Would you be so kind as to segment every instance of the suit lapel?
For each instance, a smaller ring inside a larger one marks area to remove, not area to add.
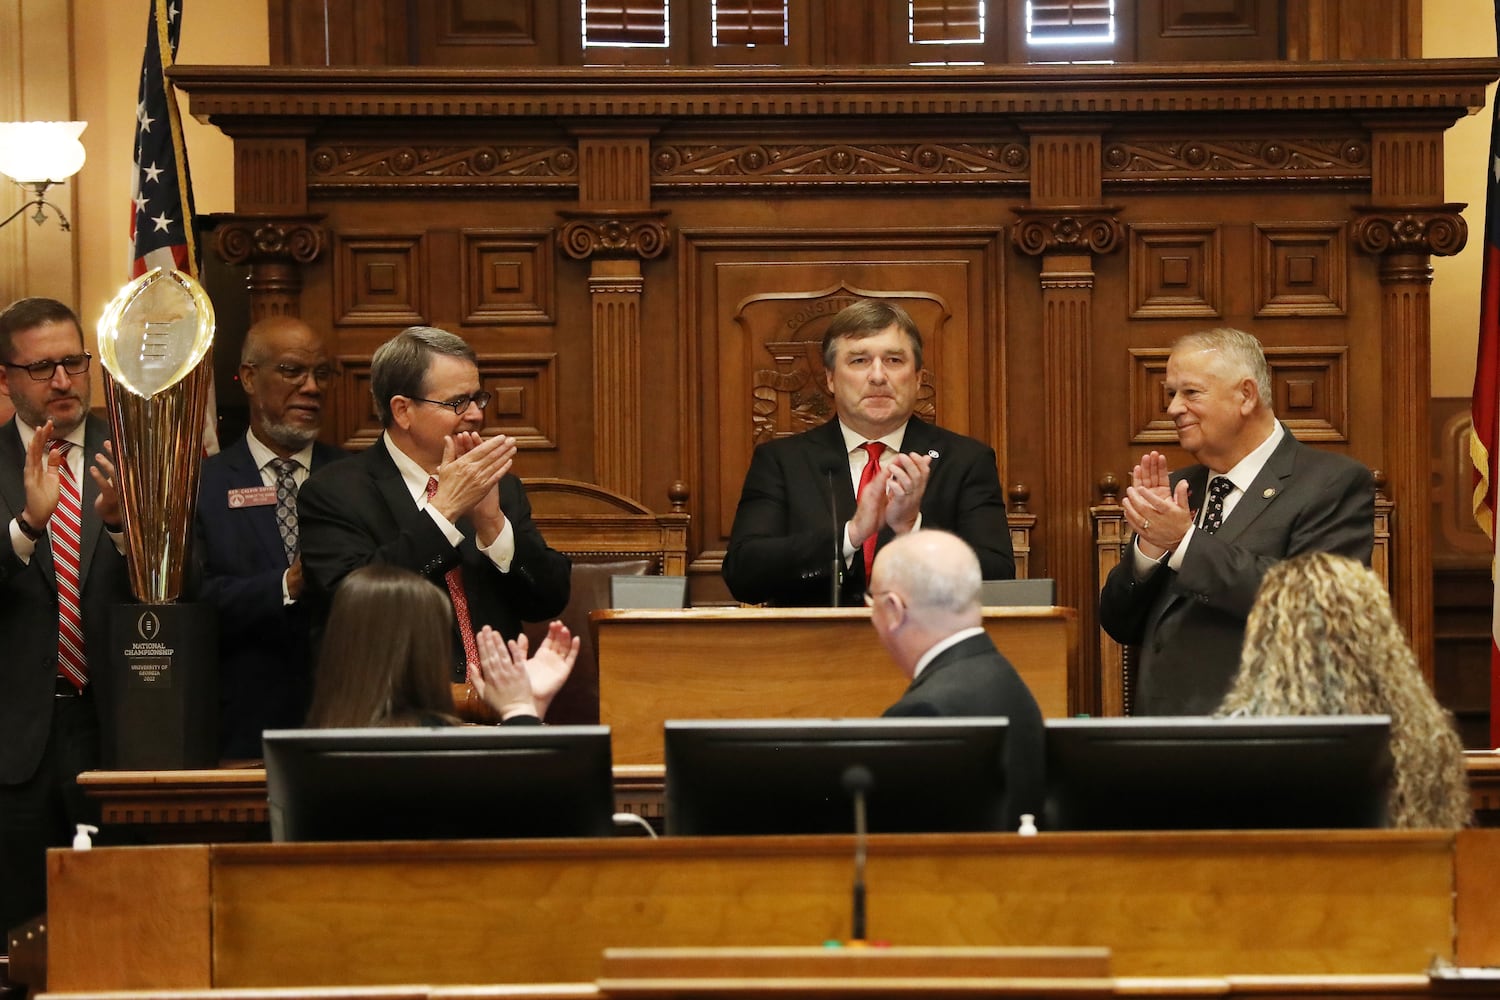
[[[1297,442],[1287,430],[1283,439],[1268,459],[1257,476],[1215,534],[1225,542],[1233,542],[1251,524],[1268,509],[1283,492],[1293,472]]]
[[[13,418],[0,428],[0,494],[13,517],[24,509],[25,499],[23,476],[25,457],[25,451],[20,441],[19,430]]]
[[[242,438],[224,454],[228,473],[226,480],[229,489],[257,488],[264,486],[264,480],[251,452],[246,438]],[[243,508],[237,513],[246,517],[257,544],[265,553],[283,553],[284,548],[276,522],[276,509],[273,504],[257,507]],[[227,504],[227,496],[223,498],[210,498],[210,502]]]
[[[810,441],[815,445],[808,457],[813,470],[813,478],[823,484],[819,492],[828,488],[829,474],[831,470],[835,502],[839,523],[846,522],[853,517],[856,505],[854,489],[849,470],[849,457],[837,418],[833,418],[809,436]]]
[[[393,519],[398,525],[418,508],[397,466],[387,450],[388,444],[384,439],[379,439],[364,452],[368,457],[369,472]]]

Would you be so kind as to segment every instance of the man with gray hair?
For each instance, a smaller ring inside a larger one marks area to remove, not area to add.
[[[371,394],[384,431],[380,439],[356,457],[330,465],[308,480],[298,498],[304,574],[323,614],[335,588],[355,568],[377,562],[412,569],[446,590],[453,604],[456,634],[453,680],[464,681],[467,663],[478,663],[474,632],[488,624],[509,640],[517,637],[523,621],[545,620],[561,612],[569,598],[571,561],[549,547],[536,527],[522,483],[511,471],[517,451],[517,440],[504,434],[483,436],[484,411],[492,395],[481,388],[476,354],[460,337],[431,327],[409,327],[377,349],[371,360]]]
[[[1136,466],[1121,504],[1136,541],[1107,579],[1100,596],[1100,625],[1119,642],[1139,646],[1133,715],[1211,714],[1219,706],[1237,671],[1247,616],[1264,573],[1276,561],[1310,551],[1328,551],[1370,563],[1373,546],[1373,483],[1369,469],[1352,458],[1303,446],[1274,415],[1269,367],[1258,339],[1243,331],[1223,328],[1188,335],[1173,345],[1164,382],[1180,444],[1199,463],[1171,474],[1165,455],[1152,451]]]
[[[1007,793],[1009,824],[1013,828],[1023,813],[1040,814],[1043,790],[1043,726],[1041,712],[1024,681],[991,641],[982,624],[980,563],[973,549],[956,534],[925,528],[899,536],[882,548],[876,557],[866,598],[874,627],[884,648],[911,683],[902,698],[883,713],[887,717],[955,717],[996,716],[1010,719],[1006,740]]]

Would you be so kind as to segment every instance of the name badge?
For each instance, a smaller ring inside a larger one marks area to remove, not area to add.
[[[276,504],[276,486],[264,486],[233,489],[228,490],[228,508],[234,509],[272,505]]]

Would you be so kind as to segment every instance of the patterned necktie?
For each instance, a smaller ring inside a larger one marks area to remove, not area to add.
[[[299,542],[299,533],[297,507],[297,488],[294,472],[300,468],[300,463],[294,459],[273,458],[268,462],[276,478],[276,503],[275,514],[278,531],[282,540],[288,565],[295,560]]]
[[[85,653],[86,645],[82,629],[80,591],[81,501],[78,483],[71,470],[67,455],[72,445],[66,441],[53,440],[49,446],[59,456],[59,500],[49,524],[56,578],[59,612],[58,673],[81,691],[89,681]]]
[[[1224,501],[1234,488],[1234,484],[1225,476],[1218,476],[1209,484],[1206,508],[1202,529],[1206,532],[1212,534],[1222,526],[1225,514]]]
[[[479,661],[478,651],[462,581],[461,565],[456,565],[445,574],[445,581],[454,611],[455,618],[462,642],[467,664],[477,665]],[[436,477],[430,477],[424,491],[429,502],[438,490],[438,481]]]
[[[880,458],[887,447],[884,443],[877,441],[866,443],[860,446],[869,455],[862,470],[856,494],[857,500],[863,493],[866,487],[876,477],[880,467]],[[866,582],[870,579],[876,549],[878,529],[863,541],[863,557]]]

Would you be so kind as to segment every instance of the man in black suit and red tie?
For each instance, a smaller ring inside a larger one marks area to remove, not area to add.
[[[1136,539],[1102,587],[1099,611],[1101,627],[1118,642],[1139,646],[1133,715],[1186,715],[1215,713],[1237,672],[1248,615],[1265,572],[1277,561],[1308,551],[1327,551],[1370,563],[1373,546],[1374,489],[1370,470],[1352,458],[1302,445],[1273,414],[1271,374],[1260,341],[1244,331],[1222,328],[1187,335],[1175,344],[1167,363],[1165,386],[1180,444],[1199,463],[1171,473],[1165,455],[1151,451],[1135,468],[1121,505]]]
[[[0,389],[15,408],[15,416],[0,427],[0,658],[0,932],[35,916],[45,909],[45,850],[70,843],[76,823],[98,823],[98,810],[75,784],[78,773],[102,766],[109,739],[108,641],[110,607],[131,600],[121,529],[122,514],[106,442],[108,425],[90,414],[90,360],[76,315],[65,304],[47,298],[26,298],[11,304],[0,315]]]
[[[297,494],[311,473],[346,455],[341,449],[319,442],[325,395],[337,373],[320,335],[303,321],[291,316],[271,316],[251,326],[242,348],[238,377],[249,401],[250,425],[245,437],[203,463],[196,517],[197,551],[203,574],[203,599],[217,608],[219,641],[220,757],[230,759],[259,758],[263,729],[298,728],[306,718],[311,692],[310,626],[300,552]]]
[[[316,472],[303,487],[297,499],[305,580],[323,612],[340,581],[353,569],[376,562],[405,567],[425,576],[450,594],[456,619],[454,680],[464,681],[467,663],[478,663],[474,632],[487,624],[510,640],[519,634],[522,622],[549,619],[562,611],[570,595],[570,560],[548,546],[533,521],[523,485],[512,470],[518,443],[507,435],[482,436],[483,411],[492,396],[481,388],[476,354],[461,338],[436,328],[412,326],[381,346],[372,357],[370,377],[374,407],[384,429],[381,438],[360,454]]]
[[[731,593],[743,603],[789,606],[827,606],[859,604],[877,551],[894,538],[922,527],[947,529],[967,542],[977,553],[984,579],[1013,579],[1014,560],[994,450],[978,441],[913,418],[924,352],[921,334],[908,314],[895,303],[867,299],[843,309],[831,322],[821,343],[827,386],[838,416],[819,428],[758,446],[746,475],[722,571]]]

